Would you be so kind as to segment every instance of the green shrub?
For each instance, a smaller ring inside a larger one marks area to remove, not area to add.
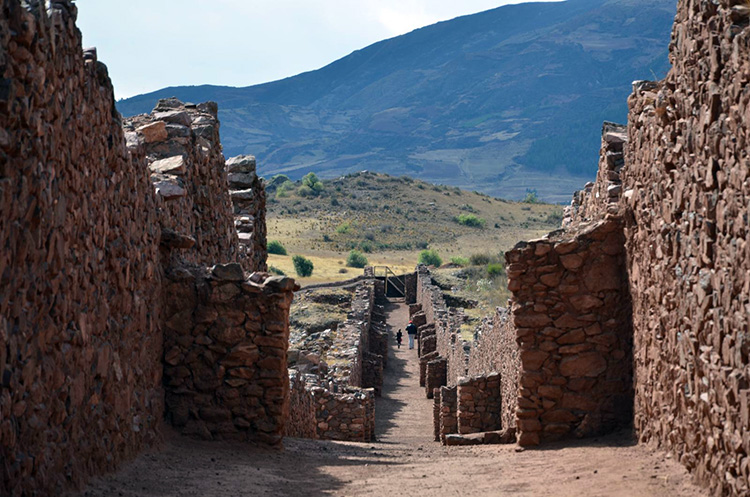
[[[499,263],[491,263],[487,265],[487,274],[491,277],[495,277],[504,274],[504,269],[503,264]]]
[[[478,217],[473,214],[461,214],[458,216],[454,217],[453,221],[465,226],[478,228],[482,228],[486,225],[486,221],[482,218]]]
[[[437,267],[442,266],[442,260],[435,250],[423,250],[419,255],[419,263],[427,265],[431,265]]]
[[[469,265],[470,262],[468,258],[462,257],[452,257],[451,259],[451,263],[458,265],[463,267]]]
[[[336,232],[340,234],[344,234],[349,233],[350,229],[351,229],[351,225],[349,222],[345,222],[340,225],[336,228]]]
[[[346,261],[346,265],[349,267],[359,268],[363,268],[368,265],[368,261],[364,254],[356,250],[352,250],[349,254]]]
[[[302,178],[302,187],[299,189],[305,188],[305,191],[309,192],[307,196],[316,196],[324,190],[324,186],[315,173],[311,172]]]
[[[476,266],[480,266],[490,264],[492,258],[489,254],[483,253],[478,253],[470,255],[470,261],[471,265]]]
[[[531,189],[527,188],[526,191],[526,195],[522,201],[523,203],[527,203],[534,204],[539,203],[539,200],[536,189]]]
[[[312,261],[304,257],[299,255],[295,255],[292,259],[293,264],[296,272],[298,276],[303,277],[307,277],[312,275],[314,267]]]
[[[269,266],[269,272],[280,276],[285,276],[285,272],[279,269],[274,266]]]
[[[317,194],[313,189],[306,185],[302,185],[297,189],[297,193],[299,196],[306,197],[316,196]]]
[[[363,252],[368,253],[372,253],[374,249],[374,247],[372,243],[368,241],[363,241],[359,243],[359,249]]]
[[[268,243],[267,250],[269,254],[282,255],[287,255],[287,251],[285,247],[277,240],[273,240]]]

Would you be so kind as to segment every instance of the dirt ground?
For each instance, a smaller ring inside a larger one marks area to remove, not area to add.
[[[432,401],[425,398],[424,390],[418,386],[418,363],[415,350],[408,350],[406,343],[399,350],[392,346],[382,397],[376,405],[378,442],[365,444],[297,439],[285,439],[285,450],[278,451],[237,443],[206,442],[187,439],[165,427],[166,441],[158,450],[142,455],[116,473],[96,480],[80,495],[95,497],[114,496],[320,496],[498,496],[503,495],[526,496],[626,497],[637,496],[702,496],[707,492],[691,484],[687,471],[663,452],[636,445],[627,432],[596,439],[550,446],[535,450],[516,451],[516,446],[445,447],[432,441]],[[391,306],[389,324],[402,330],[407,321],[407,308],[403,304]]]

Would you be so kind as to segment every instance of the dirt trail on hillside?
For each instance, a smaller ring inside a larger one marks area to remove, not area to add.
[[[142,455],[115,474],[95,480],[82,494],[88,496],[208,496],[227,497],[265,495],[284,496],[473,496],[622,496],[700,496],[706,493],[691,484],[687,472],[662,452],[635,445],[630,437],[623,434],[517,452],[515,446],[444,447],[432,440],[432,401],[425,398],[424,389],[418,386],[418,362],[415,350],[409,350],[406,341],[399,351],[392,342],[382,399],[378,399],[376,428],[378,442],[366,444],[295,439],[285,439],[285,451],[276,451],[239,443],[201,442],[182,437],[167,429],[167,438],[160,450]],[[407,305],[393,303],[389,309],[389,328],[403,328],[408,320]]]

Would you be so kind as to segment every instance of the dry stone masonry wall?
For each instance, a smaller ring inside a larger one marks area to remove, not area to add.
[[[265,185],[262,179],[256,175],[256,157],[244,155],[231,158],[226,161],[226,170],[234,212],[235,226],[238,233],[240,243],[248,260],[247,265],[251,270],[262,271],[267,270],[266,261],[267,257],[266,224],[266,206]]]
[[[507,254],[509,288],[513,293],[513,317],[520,349],[521,368],[519,377],[520,395],[518,400],[517,423],[520,445],[535,445],[541,441],[574,436],[595,435],[629,423],[632,417],[632,341],[631,312],[625,268],[624,242],[621,222],[613,219],[582,226],[580,230],[558,239],[543,239],[521,244]]]
[[[177,261],[204,265],[216,262],[245,262],[239,249],[237,233],[235,229],[219,135],[218,109],[215,103],[185,104],[175,99],[164,99],[159,101],[151,114],[145,114],[126,119],[124,126],[128,147],[132,154],[145,156],[151,180],[158,195],[163,201],[159,207],[161,225],[171,233],[194,239],[195,243],[189,250],[172,252]],[[265,269],[246,266],[249,271]]]
[[[56,495],[82,485],[88,477],[112,469],[158,439],[168,391],[167,419],[185,431],[209,438],[244,438],[278,444],[288,413],[285,329],[294,282],[260,273],[247,275],[237,262],[252,270],[237,243],[218,133],[215,104],[186,105],[172,99],[160,101],[152,115],[134,118],[123,125],[114,105],[113,90],[104,65],[97,61],[95,50],[82,51],[74,4],[67,0],[48,2],[3,0],[0,25],[0,291],[0,495]]]
[[[593,220],[602,219],[608,214],[617,214],[619,210],[619,201],[622,191],[621,172],[625,164],[624,155],[624,148],[627,141],[627,126],[606,122],[602,126],[602,138],[598,171],[596,181],[592,183],[587,183],[584,189],[575,193],[571,204],[564,211],[563,228],[570,228],[579,223]]]
[[[94,50],[82,55],[80,32],[75,28],[76,6],[67,0],[45,3],[3,0],[0,21],[0,466],[2,495],[58,494],[67,488],[80,485],[90,475],[109,470],[158,438],[157,427],[162,417],[160,306],[159,235],[155,195],[144,162],[128,154],[106,67],[97,61]]]
[[[642,441],[655,441],[669,449],[716,495],[744,495],[750,492],[750,416],[747,403],[750,394],[748,325],[750,298],[750,247],[748,230],[750,213],[750,86],[750,10],[745,2],[737,0],[700,1],[680,0],[669,51],[673,67],[662,83],[638,82],[630,99],[629,141],[623,178],[623,210],[627,225],[628,270],[632,292],[635,339],[635,428]]]
[[[315,437],[308,436],[306,430],[299,430],[294,436],[325,439],[365,442],[374,440],[375,412],[375,396],[380,394],[387,354],[387,338],[383,310],[377,302],[383,299],[384,287],[371,278],[358,284],[352,297],[351,308],[346,321],[340,324],[325,355],[327,373],[323,376],[305,375],[305,388],[296,388],[292,381],[291,404],[299,407],[302,411],[290,410],[291,424],[297,425],[296,417],[306,418],[313,416],[316,421]]]
[[[288,315],[293,290],[298,288],[292,279],[284,277],[267,277],[261,272],[246,278],[239,263],[214,266],[211,270],[176,268],[167,273],[166,326],[164,344],[166,366],[164,376],[168,417],[172,424],[184,433],[207,439],[257,440],[273,445],[280,445],[289,408],[289,379],[286,367],[289,330]]]

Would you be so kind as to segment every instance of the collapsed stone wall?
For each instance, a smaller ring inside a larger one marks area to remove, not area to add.
[[[671,69],[664,82],[637,82],[629,102],[629,142],[623,174],[623,209],[626,225],[629,278],[632,292],[635,339],[635,429],[641,441],[654,441],[671,450],[716,495],[746,495],[750,489],[750,432],[748,360],[748,323],[750,251],[748,224],[750,197],[748,153],[750,145],[750,10],[745,3],[735,0],[705,2],[680,0],[670,46]]]
[[[318,438],[322,439],[361,442],[369,442],[375,440],[375,389],[344,389],[344,392],[332,392],[326,388],[314,387],[310,390],[316,407],[317,431]]]
[[[165,313],[166,325],[164,340],[165,360],[164,380],[169,421],[183,433],[207,439],[257,440],[272,445],[280,445],[289,411],[289,379],[286,366],[289,331],[288,313],[294,290],[299,288],[292,279],[256,273],[247,278],[238,263],[214,266],[210,271],[202,267],[173,269],[167,273],[168,283],[165,290],[171,297],[166,303]]]
[[[520,348],[521,369],[519,374],[520,396],[518,400],[517,423],[520,445],[534,445],[544,441],[574,436],[596,435],[630,423],[632,416],[632,344],[631,309],[625,270],[624,240],[621,221],[613,218],[587,225],[558,238],[548,238],[522,243],[506,254],[509,288],[513,293],[512,315]]]
[[[497,308],[495,314],[491,320],[485,319],[470,353],[468,371],[468,377],[477,377],[493,372],[500,372],[501,392],[501,425],[503,429],[516,428],[516,416],[519,392],[519,376],[521,367],[519,346],[516,340],[516,329],[508,310],[504,308]]]
[[[163,410],[161,379],[160,289],[158,204],[144,162],[128,153],[107,70],[92,50],[83,55],[80,33],[75,26],[77,11],[73,2],[61,0],[50,3],[3,0],[0,21],[0,466],[2,495],[58,494],[70,487],[80,486],[88,476],[112,469],[156,439]]]

